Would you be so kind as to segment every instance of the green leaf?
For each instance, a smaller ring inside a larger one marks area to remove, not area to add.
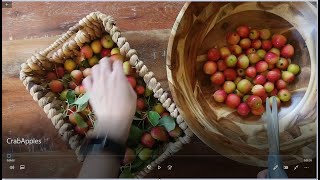
[[[67,92],[66,97],[68,103],[71,104],[75,102],[76,96],[74,92],[75,91],[71,91],[71,90]]]
[[[99,60],[99,62],[102,58],[101,54],[96,54],[96,55]]]
[[[138,109],[135,114],[135,116],[140,117],[141,117],[142,111],[138,111]]]
[[[120,175],[119,178],[135,178],[133,174],[131,173],[129,168],[127,168],[123,170]]]
[[[80,62],[80,65],[86,68],[90,68],[90,66],[88,60],[84,60]]]
[[[86,103],[78,105],[77,108],[77,112],[81,112],[82,111],[87,107],[88,103],[87,101]]]
[[[145,168],[146,166],[150,164],[151,163],[146,163],[148,162],[141,160],[138,156],[133,163],[131,165],[131,172],[134,173],[138,172]]]
[[[154,126],[153,126],[150,124],[145,124],[144,131],[146,131],[150,132],[151,130]]]
[[[68,82],[72,80],[72,76],[69,74],[65,74],[62,78],[63,81],[67,81]]]
[[[137,157],[133,163],[131,164],[131,168],[134,169],[138,168],[142,165],[144,164],[144,160],[143,162],[140,158]]]
[[[69,86],[68,82],[62,81],[64,89],[68,89]]]
[[[135,120],[140,121],[144,119],[140,118],[139,118],[135,116],[134,115],[133,120]]]
[[[76,113],[74,119],[75,117],[76,124],[81,128],[87,128],[88,126],[88,125],[84,120],[80,114]]]
[[[174,119],[170,116],[165,116],[161,118],[158,125],[165,127],[165,128],[168,132],[172,131],[175,127],[176,125]]]
[[[151,157],[150,160],[149,158],[146,162],[145,160],[144,167],[148,165],[150,165],[153,160]]]
[[[152,159],[155,159],[159,157],[160,152],[160,148],[159,147],[157,148],[154,150],[153,149],[152,155]]]
[[[86,93],[83,95],[74,102],[73,104],[80,105],[82,105],[88,103],[89,99],[89,93]]]
[[[143,133],[143,131],[141,129],[134,125],[131,125],[129,136],[127,141],[128,145],[132,147],[133,146],[134,146],[140,142],[141,137]]]
[[[137,156],[144,147],[140,144],[134,149],[135,151],[135,153]]]
[[[159,120],[161,116],[156,112],[154,111],[148,111],[148,119],[150,123],[154,126],[158,125],[159,124]]]

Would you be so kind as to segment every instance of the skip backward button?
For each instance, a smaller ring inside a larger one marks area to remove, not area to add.
[[[148,165],[147,168],[148,170],[152,170],[152,166],[150,165]],[[159,166],[158,164],[157,169],[160,170],[161,168],[160,164]]]

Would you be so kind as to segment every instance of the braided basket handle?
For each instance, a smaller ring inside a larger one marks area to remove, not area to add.
[[[116,23],[114,19],[110,16],[107,16],[99,12],[92,12],[77,23],[73,26],[65,33],[48,47],[44,50],[40,52],[35,54],[30,58],[28,59],[26,63],[21,64],[20,79],[24,80],[26,77],[25,73],[29,73],[33,71],[42,71],[45,69],[49,69],[53,64],[49,62],[63,63],[62,57],[67,55],[78,54],[75,50],[82,46],[85,42],[89,42],[92,36],[100,37],[102,33],[101,31],[101,27],[97,21],[101,21],[104,26],[106,31],[111,34],[112,33],[117,33],[118,29],[114,28]],[[65,43],[64,46],[51,56],[52,58],[47,57],[50,52],[54,50],[64,43]],[[81,32],[75,39],[66,43],[74,34],[79,34],[77,33]],[[116,42],[116,37],[119,37],[120,33],[112,39]],[[108,30],[114,30],[112,31],[108,32]]]
[[[116,25],[115,21],[111,16],[107,16],[103,14],[100,12],[92,12],[77,23],[73,26],[69,28],[69,30],[65,33],[50,46],[38,54],[40,54],[43,56],[47,56],[50,51],[52,51],[62,44],[64,43],[72,36],[80,30],[88,25],[93,23],[93,20],[97,20],[98,19],[104,23],[102,24],[108,26],[108,28],[112,29],[113,26]]]
[[[48,55],[50,51],[52,51],[65,42],[73,35],[77,32],[79,31],[80,27],[79,23],[78,23],[73,26],[69,28],[70,29],[59,38],[49,46],[49,47],[42,51],[37,54],[39,54],[43,56],[47,56]]]

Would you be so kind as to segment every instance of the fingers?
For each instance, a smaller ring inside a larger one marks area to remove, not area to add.
[[[266,169],[261,171],[257,174],[257,178],[267,178],[268,174],[268,169]]]
[[[100,79],[100,72],[101,74],[99,65],[96,65],[92,67],[92,73],[93,79]]]
[[[136,100],[137,96],[135,91],[129,82],[128,81],[128,86],[129,90],[131,93],[132,94],[136,97],[135,98]]]
[[[111,65],[112,67],[110,59],[106,57],[105,57],[101,59],[99,63],[100,68],[100,72],[104,74],[110,74],[112,70],[111,69]]]
[[[87,77],[83,80],[84,89],[85,87],[86,91],[91,91],[92,87],[93,81],[91,76],[89,76]]]
[[[118,60],[117,60],[113,62],[113,72],[120,73],[118,74],[123,74],[124,76],[123,65],[122,61]]]

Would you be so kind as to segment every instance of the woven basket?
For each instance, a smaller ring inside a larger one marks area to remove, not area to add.
[[[70,123],[64,121],[61,109],[64,103],[63,101],[59,100],[58,95],[46,89],[42,83],[44,83],[44,77],[46,72],[52,69],[53,65],[63,63],[66,59],[80,55],[79,49],[86,43],[101,36],[105,32],[109,33],[113,40],[120,49],[120,53],[129,60],[130,64],[136,69],[138,74],[143,78],[148,88],[154,91],[154,95],[170,113],[172,117],[176,118],[176,122],[184,132],[184,136],[178,138],[175,142],[171,142],[165,145],[163,153],[156,159],[152,162],[148,168],[146,167],[141,171],[135,174],[136,177],[140,178],[146,175],[151,170],[171,155],[181,149],[183,144],[189,143],[193,134],[188,127],[181,116],[175,104],[169,96],[169,93],[164,91],[159,83],[154,76],[154,73],[149,71],[142,61],[139,60],[136,50],[130,48],[130,46],[125,37],[122,37],[119,29],[115,26],[115,22],[113,18],[99,12],[93,12],[81,20],[47,48],[44,50],[34,55],[21,65],[20,79],[32,96],[34,100],[38,102],[39,106],[43,108],[48,117],[59,133],[64,141],[68,142],[70,148],[74,149],[79,160],[82,161],[85,157],[80,153],[80,149],[85,138],[83,138],[75,133]]]

